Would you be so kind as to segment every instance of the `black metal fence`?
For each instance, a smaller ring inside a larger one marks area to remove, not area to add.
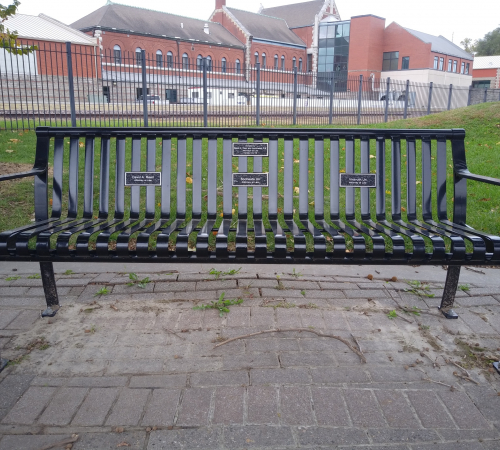
[[[245,66],[244,61],[233,64],[224,61],[177,59],[169,56],[141,53],[101,53],[97,48],[70,44],[40,43],[34,53],[21,56],[8,50],[0,50],[0,129],[29,129],[39,125],[86,126],[260,126],[351,124],[367,124],[421,116],[487,101],[500,101],[500,89],[474,89],[470,87],[411,82],[407,80],[343,77],[335,73],[300,73],[296,67],[290,71],[261,65]]]

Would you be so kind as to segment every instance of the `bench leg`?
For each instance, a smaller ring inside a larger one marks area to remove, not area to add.
[[[47,307],[41,314],[42,317],[54,317],[59,309],[59,302],[55,280],[53,266],[53,262],[40,262],[40,266],[41,274]]]
[[[447,276],[442,299],[441,304],[439,308],[443,314],[447,319],[457,319],[458,315],[453,311],[453,307],[456,293],[458,286],[459,277],[461,268],[460,266],[455,266],[449,265],[447,271]]]

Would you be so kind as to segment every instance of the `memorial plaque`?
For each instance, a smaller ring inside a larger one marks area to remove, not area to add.
[[[232,173],[232,187],[268,187],[268,173]]]
[[[340,187],[361,187],[376,188],[376,174],[354,174],[340,173]]]
[[[268,157],[268,143],[232,143],[232,156],[238,157],[239,156],[255,156]]]
[[[125,186],[161,186],[161,172],[125,172]]]

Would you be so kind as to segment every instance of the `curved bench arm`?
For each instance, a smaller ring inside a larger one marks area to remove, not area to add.
[[[485,176],[474,174],[473,174],[467,170],[459,170],[455,172],[458,177],[459,177],[472,180],[500,186],[500,179]]]
[[[0,175],[0,182],[3,181],[14,179],[18,179],[27,177],[32,176],[44,174],[47,170],[48,169],[44,168],[42,169],[33,169],[30,171],[24,172],[5,175]]]

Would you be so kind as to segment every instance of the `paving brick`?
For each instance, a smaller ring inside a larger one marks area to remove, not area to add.
[[[154,389],[151,400],[148,402],[145,415],[142,421],[142,425],[147,426],[170,426],[173,424],[175,413],[176,413],[180,397],[181,391],[180,389],[171,390],[163,389]]]
[[[123,360],[109,361],[106,367],[106,375],[112,375],[135,374],[161,372],[163,368],[164,361],[161,359],[131,359],[129,360]]]
[[[44,291],[43,287],[33,287],[29,288],[25,295],[28,296],[35,296],[44,297]],[[69,287],[61,287],[57,286],[57,290],[58,296],[63,296],[70,295],[71,288]]]
[[[362,368],[346,367],[321,367],[315,369],[311,367],[310,371],[313,383],[331,384],[338,383],[366,383],[370,381],[368,375]]]
[[[206,303],[213,300],[218,300],[219,296],[216,290],[212,290],[210,291],[202,291],[194,292],[190,291],[186,292],[180,292],[160,293],[154,295],[164,295],[169,296],[168,298],[172,300],[185,301],[196,301]]]
[[[149,282],[150,283],[145,283],[143,288],[136,285],[128,286],[127,284],[119,285],[115,285],[113,289],[113,294],[119,295],[122,294],[129,294],[142,293],[140,294],[149,293],[153,293],[155,290],[155,283]],[[142,280],[141,275],[138,279]]]
[[[409,429],[379,428],[377,429],[371,429],[367,431],[374,443],[388,444],[404,442],[406,443],[439,441],[441,440],[436,431],[423,429]]]
[[[302,327],[302,324],[300,316],[300,312],[294,308],[290,309],[276,308],[276,318],[277,326],[281,328],[285,328]]]
[[[302,309],[301,308],[300,313],[303,327],[312,327],[316,329],[326,329],[325,323],[322,316],[322,311],[313,309],[312,310]]]
[[[284,424],[293,425],[314,425],[315,423],[312,407],[310,391],[308,387],[298,386],[285,386],[280,389],[281,419]]]
[[[190,388],[185,390],[180,408],[180,410],[176,424],[180,426],[204,426],[208,425],[211,400],[214,389],[212,388]]]
[[[491,296],[479,296],[475,297],[462,297],[456,298],[456,303],[464,307],[482,306],[486,305],[490,305],[499,306],[499,302],[495,298]],[[440,298],[442,297],[437,297]]]
[[[107,415],[111,408],[118,394],[119,390],[116,388],[95,388],[90,390],[82,405],[79,409],[75,417],[72,422],[72,425],[77,426],[99,426],[103,425]]]
[[[71,434],[59,434],[55,435],[7,435],[0,441],[0,450],[38,450],[42,448],[58,442],[64,440],[71,438]],[[73,449],[78,450],[74,446]]]
[[[246,347],[247,351],[252,352],[266,352],[289,351],[300,351],[298,340],[296,339],[270,338],[257,338],[253,339],[251,338],[246,340]]]
[[[151,391],[148,389],[129,389],[121,392],[119,398],[114,406],[111,414],[107,420],[105,425],[112,426],[134,426],[138,425],[149,395]]]
[[[418,420],[414,415],[407,400],[402,393],[398,391],[382,390],[376,390],[375,394],[378,400],[379,404],[390,427],[399,428],[421,428]]]
[[[24,375],[23,373],[19,375],[9,375],[3,379],[0,384],[0,409],[9,409],[15,404],[28,388],[34,377],[34,376],[30,374]]]
[[[251,385],[260,384],[306,384],[310,383],[310,378],[308,369],[304,368],[294,368],[262,369],[256,369],[252,368],[250,372]]]
[[[227,327],[246,327],[250,326],[250,308],[246,307],[235,307],[233,306],[230,313],[227,318]]]
[[[261,288],[262,297],[267,298],[282,298],[286,299],[297,298],[303,299],[304,297],[300,290],[287,289],[283,289]]]
[[[350,330],[349,326],[343,312],[339,311],[323,311],[323,316],[325,323],[326,329],[336,330],[334,334],[338,334],[338,331],[345,330]]]
[[[483,415],[491,421],[500,422],[500,396],[498,396],[496,391],[488,386],[479,386],[471,385],[466,387],[466,392],[473,402]]]
[[[299,280],[301,279],[297,280],[282,280],[282,285],[287,289],[310,290],[316,290],[320,289],[318,282],[310,281]]]
[[[171,450],[184,449],[199,449],[214,450],[220,448],[221,428],[199,428],[197,429],[163,430],[159,431],[155,431],[150,434],[147,450],[163,450],[167,449]]]
[[[248,406],[248,413],[247,422],[251,424],[279,424],[278,407],[278,392],[276,387],[266,386],[248,386],[248,398],[247,402]]]
[[[10,286],[12,287],[0,287],[0,296],[3,297],[9,297],[7,296],[13,297],[22,296],[26,294],[28,290],[28,287],[14,286]]]
[[[5,329],[20,329],[22,330],[31,328],[33,324],[36,320],[40,318],[40,312],[37,310],[24,310],[13,320],[10,323]]]
[[[336,365],[336,361],[332,353],[322,352],[282,352],[280,355],[280,360],[283,367],[300,366],[314,366],[327,366]]]
[[[319,282],[320,288],[326,290],[359,290],[359,289],[358,285],[354,282]]]
[[[129,388],[160,388],[183,387],[186,385],[186,378],[187,378],[185,374],[174,374],[170,375],[143,375],[133,376],[130,381]]]
[[[458,426],[463,429],[488,429],[491,427],[466,394],[462,392],[440,391],[438,395],[446,406],[453,417]]]
[[[456,428],[452,420],[438,399],[435,392],[429,391],[421,391],[417,392],[413,391],[409,391],[407,394],[423,426],[427,428]]]
[[[88,390],[87,388],[61,388],[56,394],[44,412],[39,420],[39,423],[50,425],[57,425],[61,426],[69,424],[75,412],[83,401]]]
[[[68,278],[62,279],[62,278],[57,280],[57,287],[70,286],[70,287],[87,286],[88,283],[92,281],[92,278],[78,278],[72,279]],[[95,285],[99,288],[103,287],[101,286],[103,285]]]
[[[250,285],[252,289],[253,288],[269,288],[273,289],[277,287],[278,286],[278,282],[276,278],[274,279],[264,279],[246,280],[242,282],[239,283],[240,286],[245,285]]]
[[[145,431],[126,431],[122,433],[82,433],[78,441],[73,445],[72,450],[116,450],[116,448],[130,450],[143,450],[147,439],[147,435]],[[127,446],[118,447],[124,442],[129,445]]]
[[[0,338],[0,349],[4,348],[8,343],[10,340],[10,338]]]
[[[155,292],[188,292],[196,290],[196,282],[177,282],[173,281],[171,282],[159,282],[155,283]]]
[[[454,442],[452,443],[436,443],[431,445],[425,444],[412,445],[412,450],[485,450],[479,442]]]
[[[478,315],[471,312],[467,310],[460,310],[460,317],[466,324],[469,327],[473,330],[473,332],[481,335],[484,334],[490,334],[497,335],[498,333],[492,328],[490,324],[489,324]]]
[[[226,317],[220,317],[219,310],[209,309],[204,311],[203,317],[203,321],[202,326],[206,328],[219,328],[225,323],[226,319]]]
[[[199,291],[222,290],[229,289],[237,289],[237,284],[236,280],[226,280],[220,279],[213,281],[200,281],[196,283],[196,290]]]
[[[86,286],[80,296],[80,299],[91,298],[95,300],[99,300],[100,296],[101,295],[96,295],[98,291],[105,287],[107,290],[110,295],[113,291],[114,286],[106,285],[86,285]],[[71,280],[66,280],[69,281]],[[77,285],[79,284],[74,284]]]
[[[0,329],[6,328],[21,312],[20,310],[19,310],[2,309],[2,311],[0,315]]]
[[[497,442],[498,447],[498,441],[500,437],[500,434],[498,430],[491,429],[463,430],[441,429],[440,428],[439,433],[445,441],[457,441],[478,440],[495,439]]]
[[[248,371],[240,370],[233,371],[200,372],[191,374],[190,381],[191,386],[227,386],[236,385],[240,386],[249,384],[249,378]]]
[[[189,309],[184,311],[183,309],[182,314],[179,318],[177,323],[177,327],[182,330],[183,329],[193,329],[197,328],[202,327],[204,313],[200,311],[196,310]]]
[[[186,372],[209,371],[221,370],[223,367],[223,358],[220,356],[215,356],[211,357],[201,357],[183,358],[173,359],[171,358],[165,361],[162,370],[164,372]],[[241,367],[233,367],[237,369]]]
[[[223,356],[223,367],[225,370],[242,369],[248,368],[271,367],[279,367],[279,362],[278,357],[276,353],[247,353],[243,355],[233,355]]]
[[[375,382],[399,382],[404,383],[412,381],[420,381],[422,377],[422,373],[418,371],[412,370],[405,370],[404,367],[398,366],[388,366],[378,366],[369,368],[371,379]]]
[[[358,299],[363,299],[372,298],[372,299],[389,297],[389,294],[385,290],[377,289],[372,289],[352,290],[343,290],[347,298]]]
[[[241,298],[245,300],[242,306],[250,306],[251,301],[252,299],[260,304],[260,293],[257,288],[253,288],[245,289],[240,286],[238,289],[230,289],[216,290],[219,297],[223,292],[226,299],[236,299]]]
[[[338,448],[335,446],[344,445],[357,445],[368,444],[369,442],[366,432],[360,429],[344,428],[309,427],[302,427],[297,430],[297,434],[300,445],[307,446],[329,446],[325,448]]]
[[[315,414],[319,425],[336,426],[349,426],[350,422],[349,417],[343,397],[340,389],[320,387],[313,387],[311,388]]]
[[[128,381],[128,377],[122,376],[118,376],[114,377],[75,377],[68,380],[68,386],[73,387],[114,387],[125,386]]]
[[[346,297],[342,290],[312,290],[308,291],[305,291],[305,297],[314,301],[314,304],[316,299],[325,299],[333,301],[337,299],[345,299]]]
[[[344,396],[351,416],[353,425],[363,427],[386,427],[387,425],[373,393],[373,392],[366,390],[349,389],[343,391]]]
[[[232,449],[237,448],[247,448],[251,445],[252,447],[261,449],[265,448],[276,449],[294,445],[293,435],[289,427],[250,426],[240,427],[234,426],[230,426],[224,429],[224,442],[227,447]]]
[[[218,387],[215,396],[215,402],[213,420],[212,420],[214,424],[243,424],[243,399],[245,388],[233,386]]]
[[[36,419],[40,414],[49,402],[56,390],[56,388],[48,387],[30,387],[21,398],[14,406],[3,420],[3,423],[12,423],[26,425],[30,425],[34,423]]]

